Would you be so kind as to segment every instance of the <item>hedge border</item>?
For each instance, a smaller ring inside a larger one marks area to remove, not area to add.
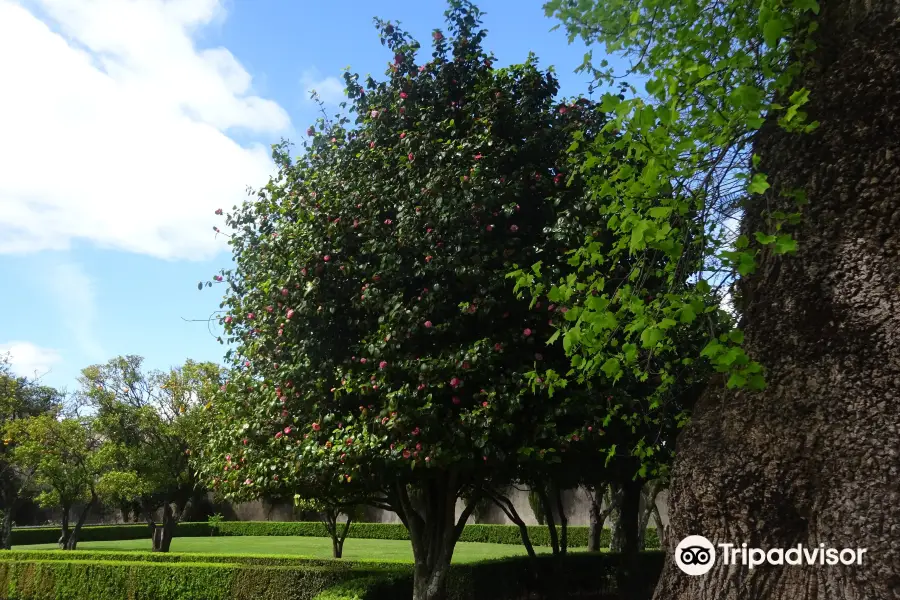
[[[201,537],[214,535],[233,536],[283,536],[328,537],[322,522],[226,521],[214,527],[206,523],[189,522],[177,524],[175,537]],[[468,524],[464,529],[459,541],[519,545],[521,541],[519,529],[513,525]],[[143,523],[84,527],[80,532],[79,541],[110,541],[144,539],[150,538],[148,526]],[[398,540],[409,540],[408,530],[400,523],[353,523],[348,534],[348,538]],[[36,528],[14,529],[12,533],[12,546],[56,543],[59,536],[59,528]],[[589,527],[585,526],[570,526],[568,530],[568,543],[571,548],[587,548]],[[534,546],[551,546],[548,526],[528,526],[529,535]],[[660,547],[655,528],[648,528],[646,534],[647,549],[654,549]],[[612,533],[606,527],[601,534],[601,548],[609,548]]]

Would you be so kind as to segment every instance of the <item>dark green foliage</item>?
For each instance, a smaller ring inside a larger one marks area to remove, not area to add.
[[[284,536],[329,537],[321,522],[295,522],[231,521],[218,524],[216,535],[226,536]],[[517,545],[522,543],[518,527],[510,525],[468,524],[464,529],[459,542],[479,542]],[[126,540],[149,538],[149,530],[147,525],[120,525],[85,527],[79,537],[80,541],[103,541]],[[353,523],[347,538],[368,539],[403,540],[409,539],[408,531],[401,523]],[[13,529],[13,546],[56,543],[59,533],[59,528]],[[211,530],[209,523],[179,523],[175,533],[175,537],[191,537],[210,536]],[[569,546],[575,548],[588,546],[588,526],[569,526],[568,531]],[[549,532],[546,526],[528,526],[529,536],[534,546],[550,546]],[[656,529],[648,528],[646,535],[646,548],[653,549],[660,547]],[[601,547],[608,548],[610,544],[610,529],[604,529],[601,539]]]

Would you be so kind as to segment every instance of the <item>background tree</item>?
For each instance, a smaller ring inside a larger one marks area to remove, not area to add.
[[[113,468],[103,476],[102,487],[105,494],[120,504],[137,504],[151,531],[153,551],[168,552],[177,524],[186,512],[197,491],[197,481],[189,462],[190,444],[199,428],[199,407],[208,402],[219,385],[219,367],[211,363],[186,362],[183,366],[168,372],[142,372],[142,357],[127,356],[114,358],[104,365],[94,365],[83,370],[81,394],[95,410],[95,427],[105,440],[103,451]]]
[[[90,512],[97,504],[100,498],[97,484],[106,467],[103,453],[98,452],[101,443],[91,428],[90,421],[70,417],[60,418],[54,413],[43,413],[35,416],[7,423],[4,434],[12,448],[9,459],[25,472],[33,473],[32,483],[38,492],[37,503],[44,507],[60,506],[62,512],[61,535],[59,541],[59,549],[72,550],[76,548],[80,531]],[[70,527],[70,520],[73,508],[80,507],[74,527]]]
[[[311,144],[294,164],[283,145],[274,149],[279,173],[255,198],[227,216],[236,268],[215,277],[229,286],[223,303],[226,340],[237,345],[226,390],[208,411],[207,445],[200,463],[210,484],[235,497],[248,489],[261,496],[294,486],[301,471],[332,477],[368,503],[394,510],[409,529],[415,557],[416,599],[439,597],[457,537],[480,499],[483,483],[511,469],[541,435],[547,408],[563,398],[547,399],[541,383],[528,384],[525,375],[546,359],[544,344],[568,310],[562,303],[516,301],[507,271],[541,258],[544,272],[560,275],[570,270],[565,253],[596,231],[579,180],[561,167],[575,130],[588,141],[607,119],[590,101],[558,102],[556,78],[538,70],[534,62],[497,70],[481,48],[480,12],[466,2],[453,2],[448,15],[449,37],[435,30],[435,54],[426,65],[413,62],[418,45],[391,23],[377,22],[394,57],[387,82],[367,81],[364,89],[355,75],[346,75],[350,112],[358,115],[352,129],[345,118],[310,128]],[[459,519],[454,515],[458,498],[469,499]],[[549,439],[543,442],[546,457],[560,450]]]
[[[571,34],[620,50],[634,60],[631,71],[648,76],[647,96],[622,102],[616,126],[657,141],[634,150],[656,156],[654,171],[627,174],[605,191],[631,206],[620,220],[647,230],[665,216],[651,213],[647,198],[655,181],[674,182],[689,193],[687,204],[714,222],[731,186],[742,226],[726,244],[707,244],[708,269],[718,260],[724,275],[740,280],[734,291],[741,329],[725,340],[712,338],[701,354],[725,374],[699,401],[692,422],[680,437],[670,496],[670,551],[683,535],[700,532],[712,539],[730,541],[735,531],[748,532],[742,541],[757,547],[867,547],[867,560],[852,569],[790,568],[730,569],[719,565],[703,578],[686,578],[668,560],[656,597],[663,599],[742,598],[756,596],[824,599],[834,596],[887,599],[897,597],[900,551],[890,532],[900,527],[900,509],[895,502],[872,505],[870,499],[896,497],[895,479],[900,462],[893,443],[900,414],[894,383],[900,376],[898,352],[898,188],[896,170],[900,89],[900,12],[894,2],[770,2],[678,3],[667,6],[641,1],[613,4],[559,0],[548,3],[548,12],[560,16]],[[664,296],[649,310],[652,315],[635,333],[683,309],[685,295]],[[671,251],[668,234],[632,246],[624,226],[618,228],[622,247],[646,254]],[[586,344],[578,352],[605,361],[614,352],[598,344]],[[672,251],[666,261],[673,272],[681,257]]]
[[[14,376],[9,367],[8,356],[0,357],[0,428],[4,428],[13,421],[34,416],[52,411],[62,405],[63,395],[54,388],[40,385],[39,381]],[[0,520],[0,549],[11,549],[11,533],[16,511],[29,487],[34,472],[9,458],[14,447],[9,439],[5,439],[0,451]]]
[[[346,503],[337,498],[323,494],[321,488],[315,491],[316,498],[305,498],[300,495],[295,495],[295,506],[300,510],[316,513],[319,519],[323,524],[333,544],[333,558],[342,558],[343,545],[353,521],[361,517],[362,511],[359,505]]]

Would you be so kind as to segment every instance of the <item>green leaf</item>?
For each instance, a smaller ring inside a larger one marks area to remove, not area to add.
[[[688,324],[692,322],[696,319],[696,314],[693,308],[690,304],[684,304],[680,310],[680,322]]]
[[[755,173],[752,178],[747,190],[752,194],[763,194],[770,186],[767,181],[767,176],[762,173]]]
[[[657,327],[648,327],[642,332],[640,338],[644,348],[651,348],[656,346],[665,336],[664,332]]]
[[[786,26],[780,17],[776,16],[766,22],[763,28],[763,36],[766,44],[772,48],[776,48]]]
[[[621,366],[619,360],[615,358],[608,358],[601,367],[601,369],[606,376],[611,379],[621,372]]]
[[[743,343],[744,335],[742,331],[738,329],[734,329],[729,333],[729,337],[731,341],[737,344]]]
[[[655,207],[648,210],[650,217],[655,218],[665,218],[669,216],[672,211],[672,207]]]
[[[779,255],[783,254],[794,253],[797,251],[797,241],[787,234],[779,235],[775,244],[774,252]]]
[[[776,240],[776,235],[768,235],[761,232],[757,232],[754,234],[757,241],[761,244],[766,245],[774,243]]]

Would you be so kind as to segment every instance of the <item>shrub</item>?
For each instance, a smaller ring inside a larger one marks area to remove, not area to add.
[[[78,541],[105,541],[147,539],[151,538],[150,528],[146,523],[139,524],[121,524],[83,527],[80,531]],[[60,527],[38,527],[36,528],[17,528],[12,531],[11,542],[13,546],[56,543],[60,536]],[[177,524],[175,532],[176,537],[189,537],[206,536],[210,534],[208,523],[190,522]]]
[[[277,598],[285,600],[310,600],[320,592],[348,579],[384,577],[386,572],[374,566],[355,569],[303,565],[287,567],[189,562],[100,561],[72,560],[24,561],[0,560],[0,589],[6,590],[9,600],[54,600],[61,598],[76,600],[118,600],[124,597],[134,600],[247,600],[259,598]]]

